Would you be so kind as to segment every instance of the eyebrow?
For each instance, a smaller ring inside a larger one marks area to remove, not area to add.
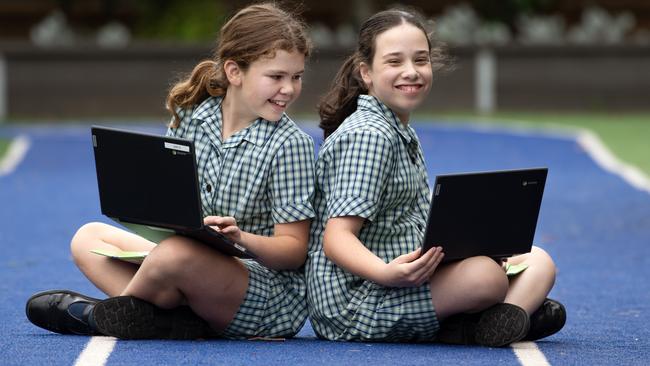
[[[402,52],[396,51],[397,52],[393,52],[383,55],[382,58],[388,58],[398,56],[402,56],[403,54]],[[428,51],[424,50],[419,50],[414,53],[417,55],[426,54],[430,53]]]
[[[300,74],[304,73],[304,69],[299,71],[298,71],[294,73],[291,73],[284,70],[268,70],[267,73],[276,74]]]

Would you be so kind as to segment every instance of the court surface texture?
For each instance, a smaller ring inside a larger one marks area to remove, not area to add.
[[[308,323],[295,339],[280,341],[119,341],[109,337],[62,336],[34,327],[25,317],[25,301],[36,291],[64,288],[99,297],[103,296],[76,270],[69,253],[69,241],[77,228],[88,221],[109,221],[100,214],[89,126],[0,126],[0,137],[20,142],[18,150],[0,172],[0,332],[0,365],[130,365],[137,364],[176,365],[180,364],[253,365],[520,365],[647,365],[650,361],[650,283],[650,189],[636,188],[610,169],[605,169],[589,146],[579,142],[574,135],[497,128],[477,129],[468,124],[414,123],[424,150],[431,182],[436,174],[545,166],[550,169],[534,242],[552,255],[558,267],[558,276],[551,296],[563,302],[568,312],[567,324],[560,333],[534,343],[520,343],[500,349],[434,344],[365,343],[328,342],[317,339]],[[321,143],[320,132],[313,124],[305,124],[305,129],[314,137],[317,146]],[[134,130],[164,133],[164,128],[129,125]]]

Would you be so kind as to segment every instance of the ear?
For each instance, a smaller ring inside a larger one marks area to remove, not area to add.
[[[370,68],[365,62],[361,62],[359,65],[359,71],[361,76],[363,80],[366,85],[367,89],[370,89],[372,85],[371,72]]]
[[[240,86],[241,84],[242,71],[239,66],[235,61],[231,60],[226,60],[223,65],[224,71],[230,85],[236,86]]]

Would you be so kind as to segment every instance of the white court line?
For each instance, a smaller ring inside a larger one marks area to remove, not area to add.
[[[606,147],[596,134],[588,130],[580,130],[576,139],[579,145],[583,147],[597,164],[602,168],[607,171],[615,174],[621,176],[624,180],[637,189],[645,192],[650,193],[650,180],[641,170],[636,167],[618,160],[614,154]]]
[[[116,338],[111,337],[95,336],[90,339],[83,350],[75,361],[75,366],[103,366],[112,352],[116,343]],[[31,145],[30,140],[25,136],[19,136],[12,141],[4,158],[0,160],[0,176],[8,175],[12,173],[24,158]]]
[[[533,123],[519,120],[515,121],[518,125],[507,125],[494,122],[481,120],[481,124],[467,124],[447,123],[443,125],[449,128],[461,128],[482,133],[503,133],[521,136],[539,136],[560,139],[570,139],[575,141],[592,159],[598,166],[607,172],[617,175],[633,187],[638,190],[650,193],[650,178],[638,168],[619,159],[611,151],[593,131],[584,128],[554,124],[547,124],[540,126]]]
[[[636,189],[650,193],[650,178],[635,166],[626,163],[617,158],[594,132],[587,129],[560,125],[534,126],[527,122],[519,121],[522,125],[514,126],[492,123],[477,125],[464,125],[460,127],[482,133],[505,133],[522,136],[540,136],[558,139],[570,139],[575,141],[591,158],[598,166],[607,172],[614,174],[620,177],[626,182]],[[542,352],[534,342],[520,342],[510,345],[522,366],[551,366]],[[445,124],[450,128],[458,128],[458,124]]]
[[[11,142],[4,158],[0,159],[0,177],[12,173],[23,159],[29,149],[31,143],[29,139],[25,136],[19,136]]]
[[[77,366],[101,366],[105,365],[116,344],[117,339],[113,337],[97,336],[93,336],[89,341],[84,349],[78,357],[74,365]]]
[[[550,364],[534,342],[518,342],[510,345],[522,365],[527,366],[550,366]]]

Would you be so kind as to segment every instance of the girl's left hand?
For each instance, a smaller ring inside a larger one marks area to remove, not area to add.
[[[208,216],[204,218],[204,224],[210,226],[218,232],[222,233],[224,235],[229,239],[237,243],[241,243],[241,232],[234,217]]]

